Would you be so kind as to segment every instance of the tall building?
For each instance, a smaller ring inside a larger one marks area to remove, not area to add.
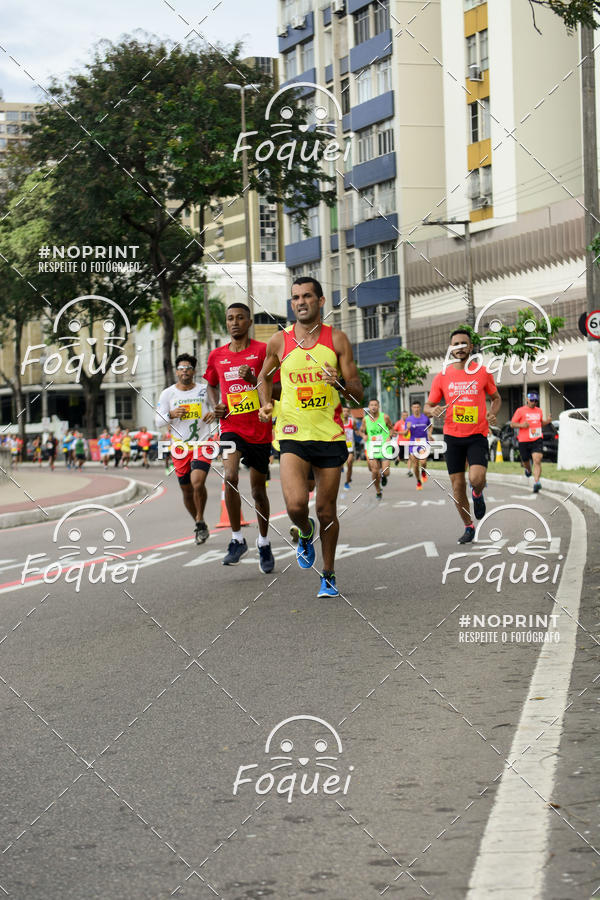
[[[36,104],[13,102],[6,102],[0,99],[0,164],[12,146],[23,142],[27,139],[22,127],[35,119]]]
[[[578,35],[569,36],[561,20],[548,10],[535,10],[541,36],[533,28],[529,5],[518,0],[446,0],[442,3],[396,2],[385,0],[333,0],[325,8],[310,0],[281,0],[279,7],[279,51],[284,83],[311,82],[328,89],[342,106],[341,137],[352,142],[349,158],[338,166],[338,208],[319,207],[308,211],[310,238],[287,218],[285,258],[291,278],[311,273],[321,280],[330,305],[330,320],[349,331],[360,367],[367,369],[385,410],[393,416],[398,412],[398,398],[381,389],[381,369],[390,364],[385,352],[401,344],[423,356],[434,371],[441,363],[450,327],[466,320],[467,272],[463,226],[431,227],[422,220],[468,220],[471,230],[475,312],[494,299],[513,294],[530,298],[550,314],[564,316],[560,352],[560,392],[550,398],[552,374],[540,375],[539,388],[554,416],[569,402],[585,406],[585,343],[576,327],[585,302],[579,50]],[[507,375],[501,387],[506,419],[519,396],[521,376]],[[319,91],[303,87],[302,105],[316,105]],[[504,311],[511,317],[523,301],[505,302]],[[422,397],[431,379],[410,393]],[[481,318],[480,327],[487,328],[492,315]]]

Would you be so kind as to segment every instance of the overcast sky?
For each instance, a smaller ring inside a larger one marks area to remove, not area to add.
[[[178,13],[210,41],[230,45],[241,39],[246,55],[272,56],[277,54],[276,20],[276,0],[169,0],[176,13],[162,0],[51,0],[45,4],[37,0],[20,0],[3,8],[0,59],[0,88],[6,101],[38,102],[44,95],[24,71],[45,87],[51,75],[63,76],[69,72],[81,69],[90,56],[90,49],[102,38],[113,40],[139,29],[166,39],[183,42],[190,29]],[[187,41],[199,39],[193,35]]]

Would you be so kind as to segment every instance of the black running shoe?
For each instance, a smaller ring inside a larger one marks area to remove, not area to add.
[[[376,498],[377,500],[381,500],[383,496],[382,492],[376,492]]]
[[[387,485],[388,481],[388,477],[387,475],[383,475],[381,480],[381,484],[383,488],[384,487]]]
[[[475,536],[475,528],[472,526],[466,526],[464,533],[457,541],[458,544],[466,544],[472,542]]]
[[[483,491],[477,498],[472,490],[472,495],[474,514],[476,519],[480,520],[485,516],[486,512],[486,506],[485,501],[483,495]]]
[[[533,485],[533,493],[538,493],[541,489],[541,483],[539,482],[535,482]]]
[[[208,539],[209,535],[209,530],[205,522],[201,521],[196,523],[195,530],[195,543],[198,545],[202,544]]]
[[[265,574],[270,574],[274,568],[275,562],[270,543],[263,546],[259,546],[257,538],[257,547],[259,555],[259,569]]]
[[[228,547],[228,551],[223,560],[223,565],[235,565],[239,564],[241,557],[249,550],[245,539],[241,542],[232,539]]]

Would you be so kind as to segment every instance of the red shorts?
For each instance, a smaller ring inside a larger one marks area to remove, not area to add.
[[[185,456],[178,458],[171,453],[171,460],[174,466],[176,474],[179,480],[180,484],[189,484],[191,480],[191,470],[198,469],[208,472],[210,469],[212,458],[208,458],[205,453],[205,449],[202,445],[190,450]],[[176,454],[180,453],[179,447]]]

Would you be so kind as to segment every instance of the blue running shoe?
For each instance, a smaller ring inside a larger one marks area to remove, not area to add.
[[[242,556],[249,550],[245,539],[241,542],[232,539],[228,547],[228,551],[222,562],[223,565],[238,565]]]
[[[316,555],[314,545],[315,523],[313,519],[309,518],[311,526],[311,533],[309,537],[304,537],[299,532],[299,537],[297,551],[297,560],[300,567],[304,569],[311,568],[314,563]]]
[[[339,591],[337,588],[335,574],[332,573],[328,575],[322,575],[320,589],[317,598],[335,597],[339,596]]]
[[[275,562],[270,543],[266,545],[260,546],[257,539],[256,544],[259,555],[259,569],[265,574],[269,574],[274,570]]]
[[[477,497],[472,489],[472,495],[474,514],[476,519],[479,520],[485,516],[486,512],[486,506],[485,501],[483,496],[483,492]]]

